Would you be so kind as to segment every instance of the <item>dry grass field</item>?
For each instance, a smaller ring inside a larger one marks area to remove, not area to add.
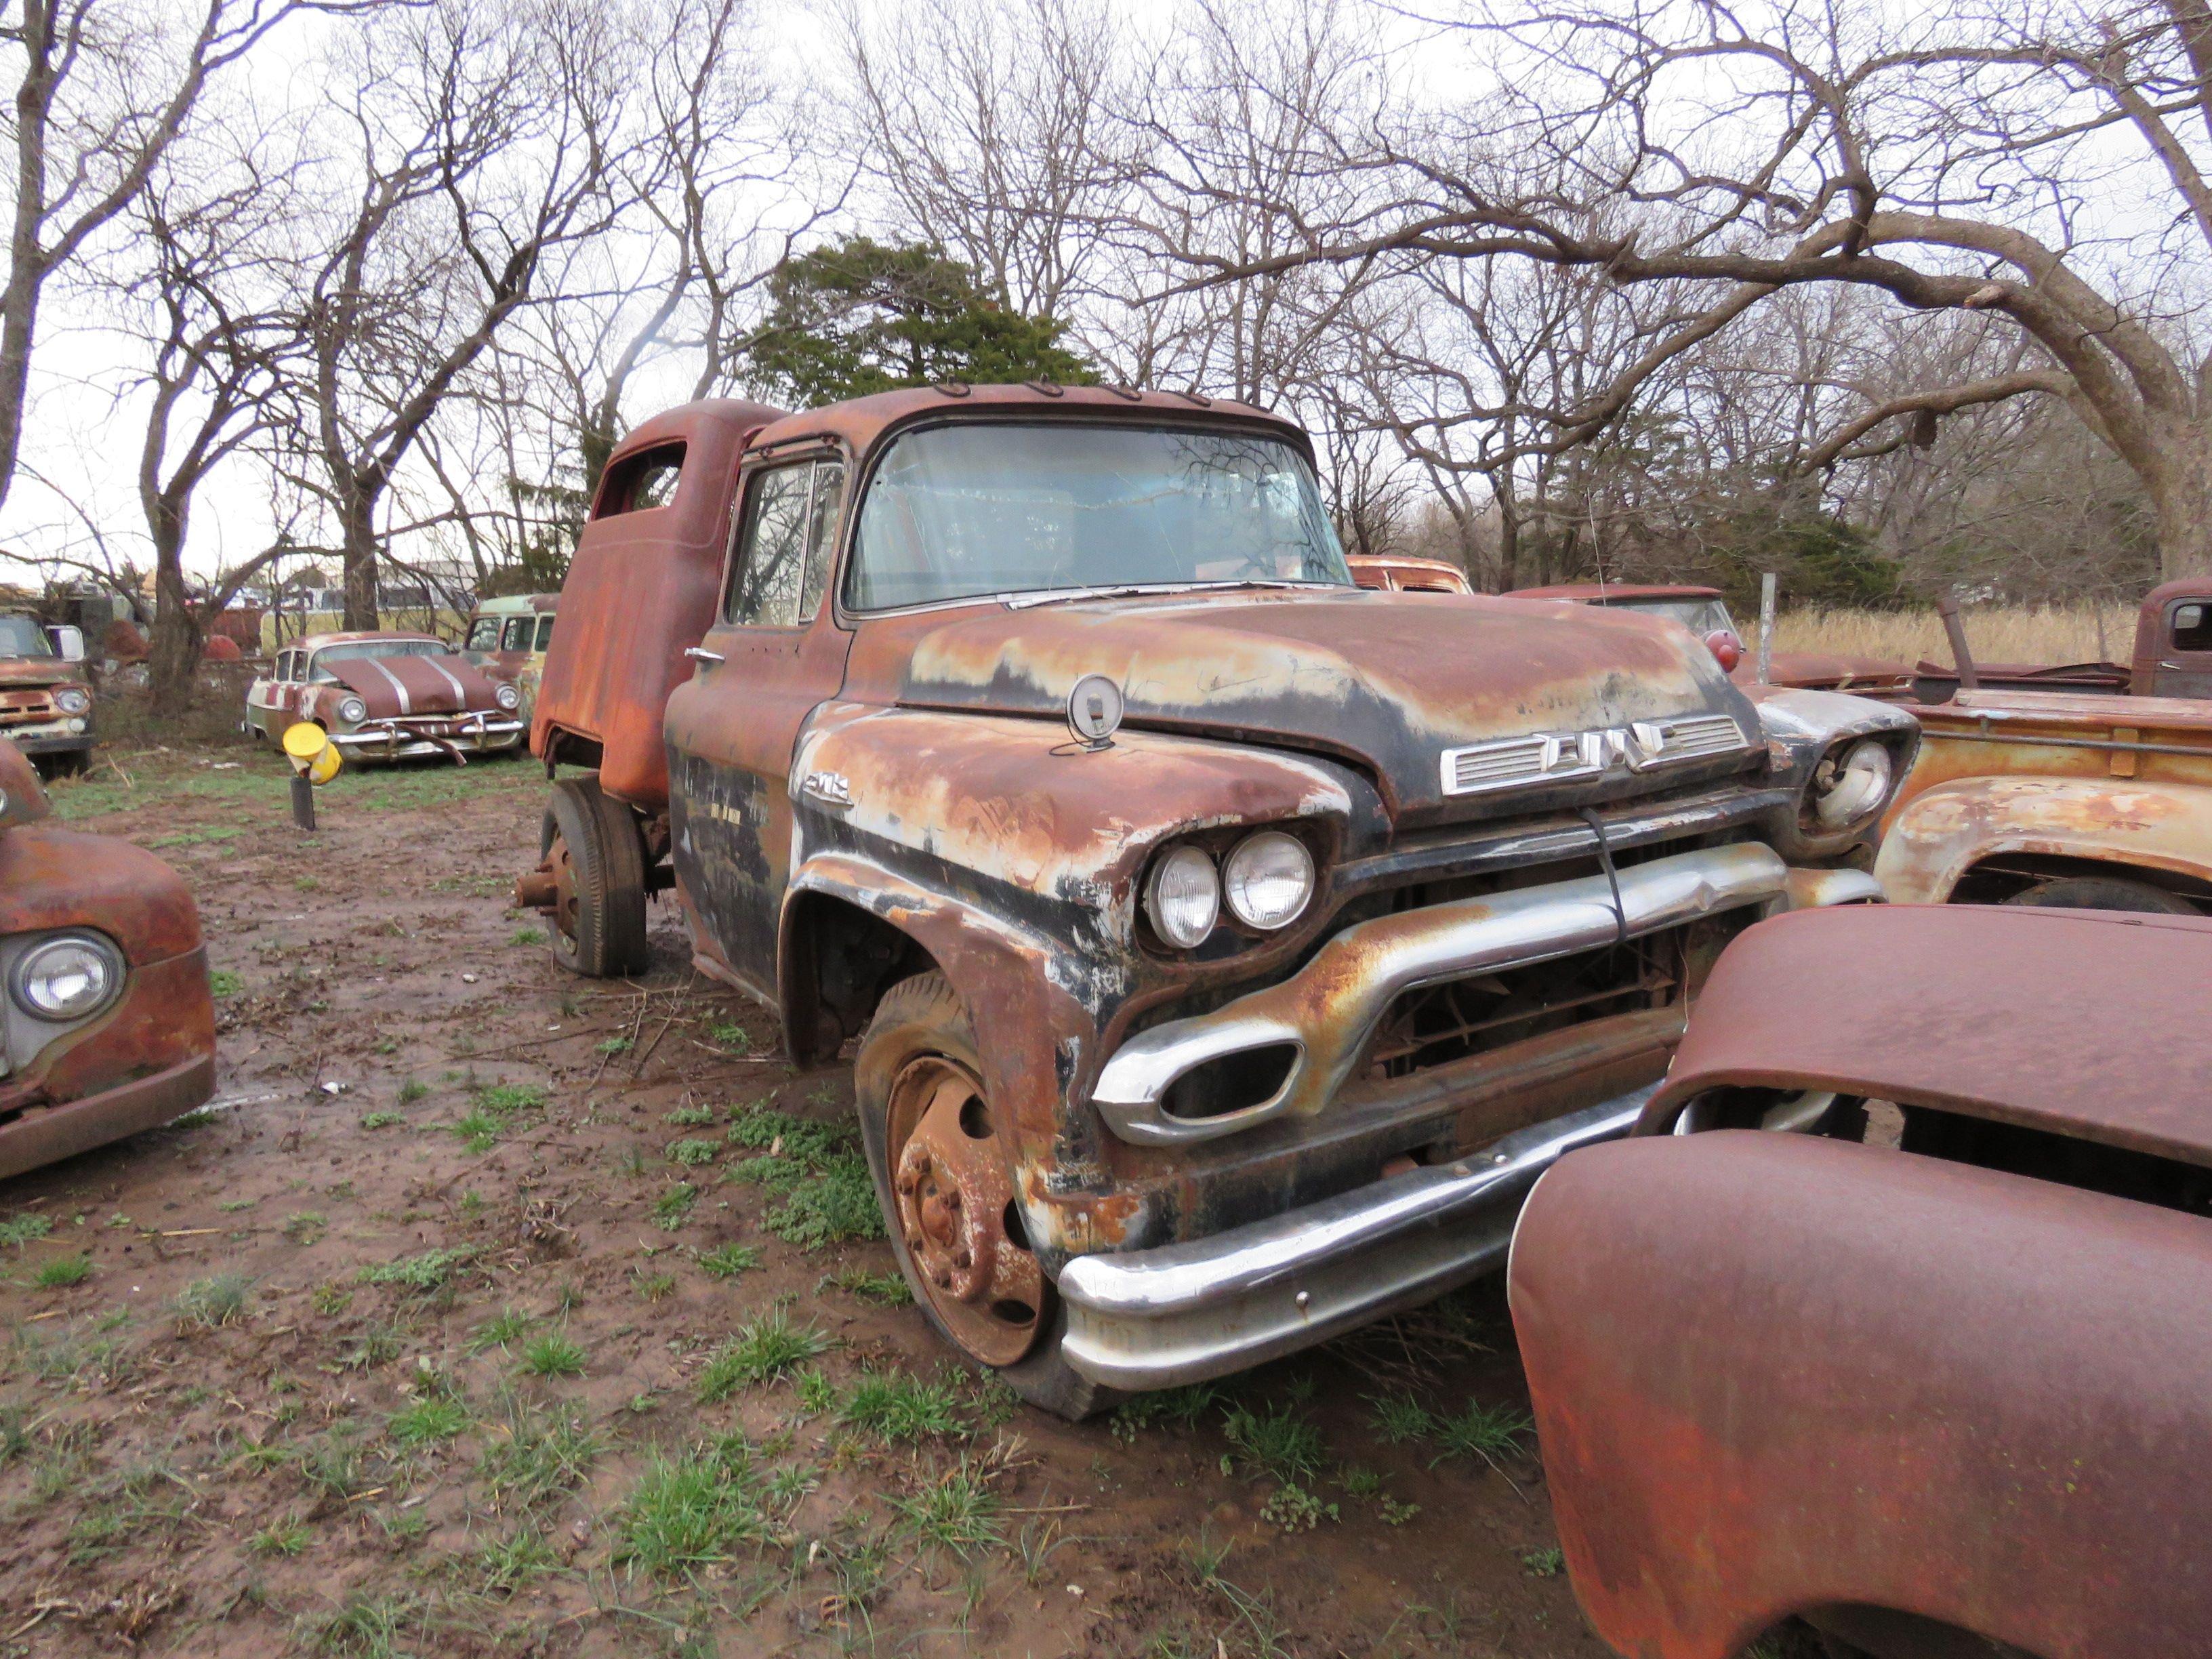
[[[2063,663],[2103,659],[2126,661],[2132,647],[2136,615],[2132,606],[1968,609],[1964,617],[1970,647],[1979,661]],[[1915,661],[1923,658],[1948,665],[1952,656],[1936,611],[1888,611],[1811,608],[1783,612],[1776,627],[1776,650]],[[1744,618],[1749,643],[1756,644],[1756,617]]]

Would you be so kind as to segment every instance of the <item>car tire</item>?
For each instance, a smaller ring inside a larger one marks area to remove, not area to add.
[[[2004,901],[2008,905],[2190,915],[2203,915],[2203,910],[2185,898],[2143,881],[2119,877],[2083,876],[2058,878],[2040,884]]]
[[[891,1249],[919,1309],[939,1337],[970,1368],[1000,1379],[1029,1404],[1073,1422],[1108,1407],[1122,1396],[1078,1374],[1060,1355],[1066,1312],[1040,1271],[1040,1303],[1027,1351],[1008,1363],[994,1363],[979,1354],[972,1333],[976,1315],[948,1298],[940,1309],[940,1290],[927,1277],[908,1245],[899,1194],[895,1189],[896,1167],[905,1146],[893,1146],[895,1101],[900,1081],[916,1064],[947,1063],[975,1079],[982,1074],[980,1054],[965,1006],[942,974],[932,971],[902,981],[886,994],[862,1039],[855,1066],[855,1093],[863,1144]]]
[[[585,978],[614,978],[643,971],[649,963],[645,914],[646,894],[642,846],[627,807],[605,795],[594,779],[566,779],[555,784],[541,824],[541,858],[565,886],[549,916],[552,953],[560,965]]]

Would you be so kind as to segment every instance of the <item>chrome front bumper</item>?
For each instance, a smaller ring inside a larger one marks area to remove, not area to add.
[[[1188,1144],[1243,1130],[1279,1115],[1311,1115],[1328,1105],[1358,1062],[1377,1024],[1399,996],[1415,988],[1607,947],[1623,925],[1632,938],[1740,907],[1790,902],[1794,872],[1771,848],[1748,842],[1681,854],[1621,869],[1618,918],[1607,880],[1601,875],[1404,911],[1350,927],[1327,942],[1299,973],[1208,1013],[1152,1027],[1126,1042],[1103,1066],[1091,1099],[1109,1127],[1124,1140],[1149,1145]],[[1164,1098],[1174,1082],[1200,1066],[1239,1053],[1273,1048],[1296,1051],[1284,1083],[1269,1099],[1240,1109],[1203,1118],[1177,1117],[1165,1109]],[[1823,871],[1822,902],[1880,896],[1869,877],[1838,884]]]
[[[330,740],[349,760],[392,759],[441,755],[458,759],[463,752],[498,752],[517,746],[526,737],[527,725],[517,716],[478,714],[451,719],[438,717],[365,725],[349,731],[331,732]]]
[[[1438,1295],[1503,1263],[1522,1199],[1543,1171],[1574,1148],[1626,1135],[1657,1085],[1503,1138],[1478,1156],[1391,1176],[1322,1202],[1207,1237],[1130,1254],[1080,1256],[1064,1267],[1057,1285],[1068,1315],[1061,1355],[1076,1371],[1103,1385],[1135,1391],[1184,1385],[1264,1363]]]

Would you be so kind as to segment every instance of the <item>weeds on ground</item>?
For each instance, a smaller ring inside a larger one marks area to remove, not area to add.
[[[663,1192],[654,1203],[653,1216],[657,1226],[666,1231],[677,1231],[688,1218],[698,1196],[698,1189],[688,1182],[678,1182]]]
[[[730,1242],[697,1257],[698,1267],[711,1279],[722,1281],[757,1268],[761,1262],[757,1247]]]
[[[13,1246],[20,1253],[31,1243],[46,1237],[52,1232],[52,1222],[48,1217],[25,1212],[0,1223],[0,1246]]]
[[[93,1263],[88,1255],[80,1254],[50,1260],[40,1267],[32,1276],[32,1282],[37,1288],[51,1290],[72,1287],[83,1282],[92,1275]]]
[[[248,1316],[251,1281],[242,1274],[227,1273],[192,1280],[177,1297],[174,1306],[180,1334],[195,1328],[211,1329],[235,1323]]]
[[[1006,1540],[1000,1521],[1002,1502],[989,1487],[988,1474],[963,1456],[955,1468],[946,1472],[915,1498],[892,1501],[902,1519],[902,1529],[924,1547],[938,1547],[966,1559],[982,1551],[1004,1549]]]
[[[1529,1576],[1539,1577],[1551,1577],[1558,1576],[1565,1570],[1564,1551],[1555,1547],[1526,1553],[1520,1557],[1524,1569]]]
[[[1139,1395],[1127,1401],[1116,1408],[1108,1425],[1113,1437],[1125,1443],[1133,1443],[1146,1427],[1160,1425],[1186,1429],[1194,1426],[1220,1400],[1220,1391],[1214,1384],[1200,1383]]]
[[[288,1215],[282,1230],[283,1237],[290,1243],[304,1248],[318,1243],[327,1232],[327,1220],[320,1212],[301,1211]]]
[[[544,1378],[574,1377],[584,1373],[588,1356],[586,1348],[561,1332],[548,1332],[537,1338],[522,1351],[521,1367],[528,1373]]]
[[[670,1161],[686,1167],[699,1167],[712,1164],[720,1151],[720,1144],[712,1139],[689,1138],[676,1140],[665,1149]]]
[[[462,1139],[465,1149],[474,1153],[489,1151],[509,1128],[516,1114],[542,1109],[548,1099],[548,1090],[541,1085],[480,1085],[471,1091],[471,1109],[447,1127]]]
[[[708,1035],[714,1042],[734,1054],[741,1056],[750,1052],[751,1042],[750,1035],[743,1026],[733,1022],[718,1021],[708,1025]]]
[[[733,1436],[674,1456],[653,1455],[616,1518],[615,1562],[632,1571],[665,1579],[728,1560],[739,1546],[766,1541],[771,1530],[760,1501],[751,1450],[740,1437]]]
[[[396,1659],[412,1648],[409,1638],[421,1627],[421,1604],[411,1595],[375,1595],[356,1589],[333,1613],[301,1620],[298,1633],[312,1652],[351,1659]]]
[[[1370,1424],[1379,1437],[1389,1443],[1397,1444],[1428,1438],[1436,1432],[1436,1419],[1427,1407],[1409,1393],[1400,1392],[1369,1397]]]
[[[526,1522],[506,1539],[485,1545],[477,1552],[477,1563],[482,1573],[481,1589],[486,1595],[507,1596],[531,1581],[558,1571],[559,1562],[539,1528]]]
[[[365,1285],[397,1286],[424,1295],[443,1289],[456,1271],[473,1259],[477,1252],[472,1247],[449,1247],[433,1249],[390,1262],[364,1267],[356,1274],[357,1281]]]
[[[566,1494],[583,1483],[605,1444],[578,1407],[566,1403],[540,1407],[510,1394],[503,1402],[504,1420],[484,1450],[477,1472],[489,1486],[494,1508],[501,1511],[534,1510]]]
[[[1326,1462],[1326,1448],[1318,1428],[1291,1407],[1261,1411],[1239,1404],[1227,1410],[1221,1426],[1232,1451],[1224,1460],[1242,1466],[1249,1476],[1266,1475],[1286,1485],[1306,1486],[1319,1475]]]
[[[404,1447],[413,1448],[453,1439],[470,1428],[473,1417],[457,1384],[448,1376],[427,1366],[418,1370],[413,1382],[417,1396],[413,1402],[392,1414],[386,1424],[387,1436]]]
[[[912,1291],[902,1273],[896,1272],[877,1273],[860,1267],[849,1267],[829,1274],[823,1282],[863,1300],[880,1306],[904,1306],[913,1303]]]
[[[908,1443],[923,1438],[962,1434],[967,1428],[957,1411],[957,1396],[952,1385],[944,1381],[926,1381],[900,1370],[866,1370],[839,1407],[840,1420],[888,1444]]]
[[[493,1347],[500,1347],[503,1352],[527,1334],[534,1322],[529,1315],[511,1307],[503,1307],[501,1311],[479,1323],[471,1334],[468,1342],[471,1353],[481,1353]]]
[[[289,1559],[302,1553],[313,1538],[310,1530],[305,1524],[288,1519],[264,1528],[249,1540],[248,1547],[253,1553]]]
[[[1494,1468],[1500,1468],[1500,1459],[1519,1454],[1534,1425],[1528,1414],[1510,1406],[1486,1407],[1471,1400],[1462,1413],[1437,1420],[1434,1437],[1440,1449],[1431,1466],[1452,1456],[1477,1457]]]
[[[757,1385],[789,1374],[832,1346],[832,1340],[811,1322],[803,1326],[794,1323],[786,1311],[778,1308],[740,1327],[735,1336],[714,1352],[700,1375],[696,1393],[700,1403],[714,1403],[726,1398],[739,1388]]]

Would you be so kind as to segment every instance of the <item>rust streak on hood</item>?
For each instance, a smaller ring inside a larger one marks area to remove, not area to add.
[[[0,658],[0,687],[33,688],[85,684],[80,665],[53,658],[25,657],[21,658]]]
[[[458,655],[434,658],[399,656],[332,661],[322,665],[368,704],[369,719],[385,719],[457,714],[472,709],[496,710],[493,685],[482,672]]]
[[[1401,818],[1443,817],[1464,805],[1443,795],[1440,753],[1456,745],[1540,732],[1578,731],[1705,712],[1731,712],[1752,739],[1757,719],[1702,645],[1680,629],[1658,620],[1562,605],[1347,589],[1216,592],[1110,600],[1080,600],[881,619],[866,624],[846,694],[916,706],[1059,717],[1077,679],[1102,672],[1122,685],[1128,724],[1266,742],[1344,756],[1371,772]],[[870,635],[903,635],[911,654],[897,653]]]

